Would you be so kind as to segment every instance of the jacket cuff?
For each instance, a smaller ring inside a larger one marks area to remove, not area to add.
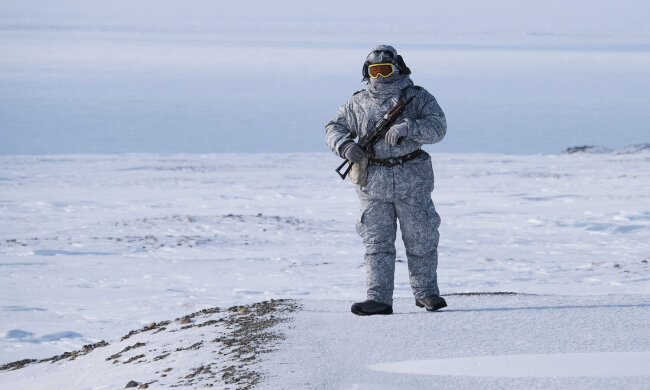
[[[406,133],[405,138],[408,137],[411,133],[411,122],[407,117],[404,121],[406,125]]]
[[[344,157],[346,151],[356,143],[352,140],[347,140],[340,145],[338,149],[338,153],[340,157]]]

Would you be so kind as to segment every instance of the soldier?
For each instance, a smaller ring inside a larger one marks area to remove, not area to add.
[[[327,143],[334,153],[352,162],[362,170],[354,176],[361,208],[356,227],[365,245],[365,263],[367,279],[367,301],[352,304],[351,311],[358,315],[392,314],[395,261],[396,256],[395,243],[398,219],[407,255],[410,282],[417,306],[434,311],[446,306],[445,300],[439,296],[437,281],[438,244],[440,219],[430,195],[435,185],[430,155],[421,149],[423,144],[432,144],[441,141],[446,133],[446,119],[434,96],[422,88],[414,85],[409,76],[411,72],[395,49],[387,45],[379,45],[368,55],[362,69],[363,80],[367,82],[365,89],[356,92],[346,104],[339,108],[337,115],[325,126]],[[354,141],[357,136],[361,140],[378,120],[400,101],[412,96],[416,96],[381,140],[374,145],[374,156],[368,157],[363,149]]]

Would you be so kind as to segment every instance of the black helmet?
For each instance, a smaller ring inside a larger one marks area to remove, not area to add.
[[[406,65],[403,59],[391,45],[379,45],[368,55],[362,69],[363,82],[369,80],[368,66],[372,64],[381,63],[392,63],[398,68],[400,73],[407,75],[411,74],[410,70]]]

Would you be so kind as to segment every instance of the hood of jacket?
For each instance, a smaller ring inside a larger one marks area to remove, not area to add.
[[[366,89],[371,97],[377,104],[382,105],[386,100],[395,98],[398,99],[403,89],[414,84],[408,75],[398,74],[394,81],[387,83],[374,82],[372,79],[366,86]]]

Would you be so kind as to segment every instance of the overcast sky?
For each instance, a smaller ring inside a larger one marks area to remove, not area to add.
[[[100,19],[132,19],[136,18],[169,19],[178,22],[219,18],[304,18],[337,17],[343,19],[371,17],[383,20],[394,18],[430,19],[433,23],[441,21],[494,23],[499,22],[539,22],[578,23],[609,22],[650,23],[650,2],[642,0],[579,0],[575,1],[557,0],[533,1],[505,0],[477,1],[468,0],[438,1],[435,9],[439,11],[434,14],[424,14],[414,11],[418,5],[429,1],[402,1],[398,2],[387,0],[362,1],[334,0],[318,3],[294,0],[278,0],[270,2],[191,0],[180,1],[164,0],[150,0],[128,1],[122,0],[104,1],[82,0],[19,0],[0,2],[0,16],[5,17],[32,17],[64,20],[81,18]]]

